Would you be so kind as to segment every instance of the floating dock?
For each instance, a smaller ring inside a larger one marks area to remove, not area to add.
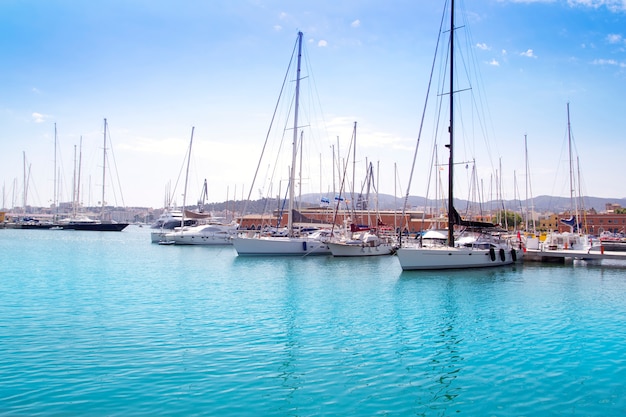
[[[524,255],[524,261],[533,262],[564,262],[567,260],[615,260],[626,261],[626,252],[604,251],[593,248],[595,249],[590,251],[582,250],[573,250],[569,249],[559,250],[543,250],[527,249]]]

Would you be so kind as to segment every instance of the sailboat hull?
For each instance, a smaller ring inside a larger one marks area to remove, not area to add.
[[[333,256],[338,257],[352,257],[375,256],[389,255],[393,253],[394,247],[391,243],[380,243],[375,245],[359,244],[335,243],[330,242],[328,245]]]
[[[126,223],[69,223],[67,224],[62,224],[61,227],[65,230],[95,231],[122,231],[130,224]]]
[[[234,238],[233,243],[238,255],[257,256],[299,256],[322,255],[330,255],[331,253],[327,244],[318,240],[305,237],[240,237]]]
[[[494,267],[508,265],[521,261],[522,252],[516,249],[500,248],[495,250],[461,247],[443,247],[413,248],[410,247],[397,249],[397,254],[400,264],[403,270],[434,270],[475,268]]]

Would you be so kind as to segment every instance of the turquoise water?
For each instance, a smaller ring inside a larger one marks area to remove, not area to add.
[[[0,415],[81,415],[104,416],[161,415],[234,415],[301,416],[322,415],[529,416],[546,415],[608,416],[626,414],[626,267],[571,264],[563,266],[528,265],[496,269],[449,272],[402,272],[395,257],[353,259],[317,258],[238,258],[232,247],[187,247],[150,245],[149,229],[132,226],[122,233],[27,230],[0,230]]]

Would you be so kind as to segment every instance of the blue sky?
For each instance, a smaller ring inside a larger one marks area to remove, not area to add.
[[[54,122],[57,126],[62,200],[70,200],[75,145],[83,138],[82,179],[83,204],[98,202],[100,193],[103,118],[108,120],[121,192],[107,189],[107,202],[135,206],[163,207],[167,187],[172,190],[182,167],[191,129],[195,127],[190,199],[197,200],[202,180],[206,178],[211,202],[247,196],[298,30],[302,30],[325,126],[312,160],[332,160],[332,145],[347,150],[354,122],[358,123],[357,159],[362,166],[366,158],[379,168],[379,191],[402,196],[406,190],[444,1],[232,1],[63,1],[3,0],[0,4],[0,146],[0,173],[6,206],[22,202],[23,152],[30,170],[29,205],[49,205],[53,195]],[[541,1],[479,0],[461,3],[487,108],[490,149],[475,144],[456,152],[459,159],[476,159],[481,179],[491,181],[491,169],[501,167],[504,197],[525,196],[524,134],[528,137],[529,175],[533,195],[569,195],[566,146],[567,124],[566,104],[570,102],[572,131],[585,196],[626,198],[620,175],[624,155],[626,68],[626,2],[606,0]],[[425,195],[429,148],[421,146],[410,194]],[[327,168],[319,178],[319,168],[313,168],[301,192],[329,191],[332,175]],[[176,202],[182,205],[182,185],[178,185]],[[255,183],[254,199],[260,194]]]

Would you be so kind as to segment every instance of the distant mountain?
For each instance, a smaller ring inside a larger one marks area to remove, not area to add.
[[[530,199],[527,206],[526,200],[489,201],[482,204],[484,208],[496,210],[503,207],[507,209],[519,211],[528,207],[534,207],[535,212],[552,212],[557,213],[570,210],[571,205],[570,199],[565,197],[545,196],[540,196]],[[602,212],[606,210],[606,204],[618,204],[626,208],[626,198],[616,198],[582,197],[583,208],[588,210],[593,208],[598,212]],[[378,206],[380,210],[401,210],[404,203],[403,197],[397,197],[381,193],[378,197]],[[427,201],[425,197],[413,196],[409,196],[408,201],[409,208],[420,209],[428,205],[430,207],[438,207],[433,200]],[[308,194],[302,196],[302,202],[313,205],[319,205],[320,201],[320,194]],[[461,209],[471,204],[467,200],[455,199],[455,207]],[[370,198],[370,205],[373,209],[374,202],[373,198]],[[444,203],[439,203],[439,206],[444,206]]]
[[[503,203],[499,201],[491,201],[483,203],[483,207],[487,210],[497,210],[504,207],[508,210],[522,211],[533,206],[535,213],[558,213],[570,210],[570,199],[565,197],[545,196],[533,197],[527,206],[526,200],[507,200]],[[248,202],[246,209],[247,214],[268,212],[280,208],[286,210],[288,206],[274,199],[261,199]],[[626,207],[626,198],[613,198],[583,197],[583,209],[593,209],[599,212],[604,212],[607,204],[618,204],[622,207]],[[402,210],[404,198],[380,193],[378,204],[379,210]],[[234,211],[241,213],[244,208],[244,201],[229,201],[228,202],[207,204],[207,209],[215,212]],[[409,196],[408,203],[410,208],[419,210],[425,207],[445,207],[445,202],[436,203],[432,200],[417,196]],[[304,194],[302,198],[302,204],[315,207],[320,205],[321,199],[320,194]],[[455,199],[455,206],[461,211],[470,204],[467,200]],[[370,207],[375,208],[375,201],[370,197]]]

